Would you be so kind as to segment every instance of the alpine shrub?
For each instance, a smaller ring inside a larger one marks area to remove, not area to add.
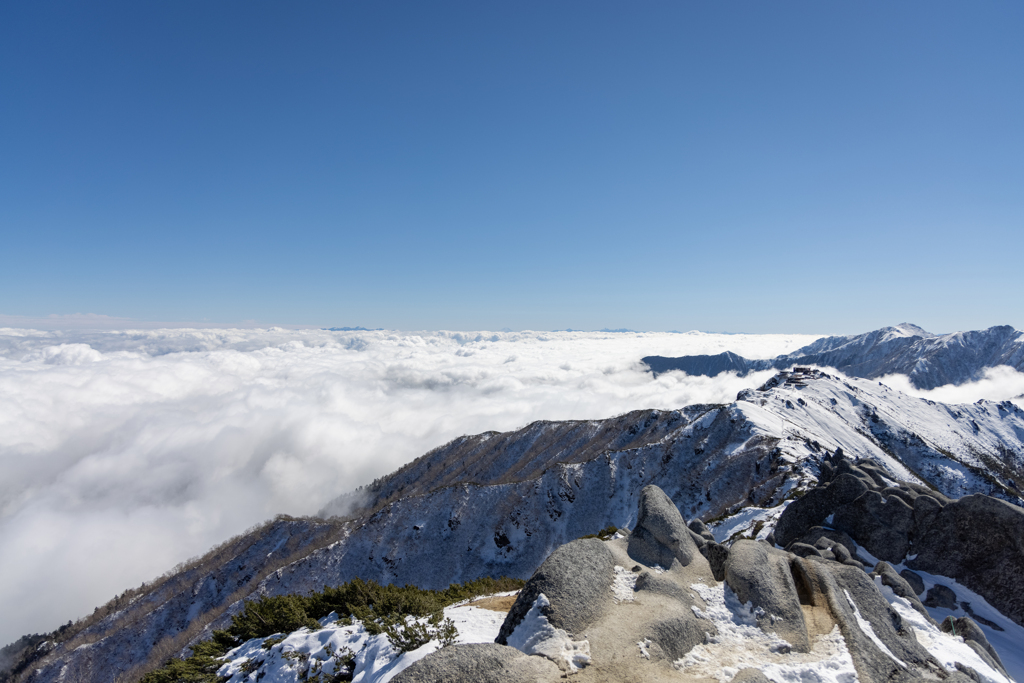
[[[223,663],[220,659],[231,649],[250,639],[276,637],[262,644],[268,649],[283,640],[282,635],[305,627],[315,631],[321,627],[314,617],[322,617],[334,612],[346,619],[353,617],[361,621],[370,634],[384,633],[395,648],[404,651],[413,650],[432,640],[439,640],[442,646],[453,644],[459,634],[454,623],[443,616],[443,609],[449,605],[483,595],[518,590],[526,583],[521,579],[483,577],[463,584],[452,584],[444,590],[426,590],[410,585],[401,587],[356,579],[336,587],[324,587],[323,591],[305,595],[264,596],[245,602],[242,611],[232,617],[232,623],[226,630],[216,631],[211,639],[195,645],[189,659],[169,659],[163,667],[144,676],[140,683],[217,683],[216,672]],[[354,654],[346,650],[337,654],[338,660],[352,674]]]

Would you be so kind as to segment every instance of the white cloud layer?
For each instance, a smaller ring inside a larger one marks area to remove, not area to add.
[[[927,390],[915,388],[905,375],[889,375],[882,377],[881,381],[892,388],[909,395],[949,404],[972,403],[982,399],[997,401],[1011,400],[1024,409],[1024,373],[1004,365],[984,370],[982,378],[976,381],[959,385],[950,384]]]
[[[654,379],[637,364],[641,356],[732,352],[758,359],[792,351],[816,338],[808,335],[735,335],[648,333],[451,333],[331,332],[315,330],[139,330],[120,332],[48,332],[0,328],[0,615],[0,644],[83,615],[126,588],[155,577],[181,561],[277,513],[312,514],[333,497],[368,481],[461,434],[513,429],[537,419],[603,418],[641,407],[675,408],[694,402],[730,402],[741,388],[758,384],[769,372],[740,379],[730,375],[713,379],[669,373]]]

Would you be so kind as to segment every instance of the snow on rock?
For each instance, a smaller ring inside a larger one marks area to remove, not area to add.
[[[563,671],[569,675],[590,663],[590,645],[588,640],[573,641],[564,629],[554,628],[543,613],[543,608],[550,606],[550,602],[542,592],[536,599],[524,618],[507,639],[507,644],[529,655],[541,655],[552,661]]]
[[[960,617],[969,616],[974,619],[990,643],[998,653],[1008,674],[1017,681],[1024,681],[1024,628],[1002,614],[984,598],[950,578],[914,570],[924,580],[925,592],[937,584],[944,585],[953,590],[958,598],[958,606],[955,611],[939,607],[925,607],[934,621],[941,623],[947,616]],[[1006,678],[983,663],[976,653],[965,644],[962,638],[940,631],[926,620],[903,599],[896,596],[891,589],[875,579],[880,591],[893,607],[917,632],[918,641],[948,669],[953,670],[953,661],[959,661],[973,668],[986,678],[997,683],[1005,683]],[[897,572],[906,568],[903,564],[892,565]],[[971,608],[970,614],[962,607],[965,603]]]
[[[837,625],[830,633],[815,638],[810,653],[791,652],[788,642],[774,634],[767,633],[758,627],[752,603],[742,604],[726,583],[716,585],[694,584],[690,587],[708,605],[706,610],[693,609],[701,616],[713,622],[718,630],[718,635],[709,637],[705,644],[696,646],[673,665],[688,676],[713,678],[723,683],[731,680],[739,670],[746,668],[758,668],[769,678],[780,683],[792,681],[812,681],[822,683],[855,683],[857,678],[852,659]]]
[[[785,501],[780,505],[770,508],[763,508],[752,506],[744,508],[735,514],[725,518],[716,523],[707,525],[717,543],[723,543],[731,539],[735,536],[751,537],[755,540],[764,540],[772,530],[779,517],[791,501]],[[750,534],[754,529],[758,529],[756,533],[751,536]]]
[[[915,387],[927,389],[949,384],[957,385],[979,378],[986,369],[1003,366],[1020,370],[1024,369],[1023,333],[1009,326],[996,326],[989,329],[941,335],[931,334],[914,325],[905,323],[894,327],[888,327],[863,334],[822,338],[793,352],[770,359],[751,360],[727,351],[713,356],[706,355],[677,357],[649,356],[641,360],[657,374],[675,370],[691,375],[715,376],[725,372],[735,372],[741,377],[751,372],[802,366],[814,366],[832,368],[858,377],[871,379],[894,374],[905,375]]]
[[[891,651],[877,635],[871,623],[863,617],[855,602],[848,592],[844,590],[845,597],[854,614],[857,623],[862,632],[869,637],[874,644],[885,654],[903,669],[907,668],[907,664],[894,655]]]
[[[907,624],[914,628],[918,642],[950,672],[956,671],[955,663],[959,662],[973,668],[982,678],[982,683],[1011,683],[1005,676],[991,668],[973,649],[966,645],[963,638],[942,632],[914,609],[906,599],[896,596],[889,587],[882,585],[880,579],[876,579],[876,584],[882,593]],[[1006,658],[1000,653],[1000,657],[1008,667]]]

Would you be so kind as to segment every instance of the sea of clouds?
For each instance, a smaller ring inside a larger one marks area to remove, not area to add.
[[[638,362],[645,355],[713,354],[728,350],[750,358],[768,358],[813,342],[815,335],[727,335],[696,333],[507,332],[503,333],[179,329],[108,332],[23,330],[0,328],[0,615],[0,645],[84,615],[119,592],[160,575],[178,563],[277,513],[312,515],[327,502],[460,435],[514,429],[537,419],[604,418],[637,408],[676,408],[694,402],[731,402],[740,389],[761,384],[772,372],[711,378],[666,373],[655,379]],[[941,400],[1005,399],[1024,393],[1024,374],[996,372],[980,384],[928,392],[904,391]]]

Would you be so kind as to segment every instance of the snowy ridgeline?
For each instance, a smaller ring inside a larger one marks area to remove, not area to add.
[[[757,610],[750,602],[742,605],[728,585],[693,584],[690,589],[708,606],[697,615],[712,622],[719,631],[673,664],[685,676],[711,678],[727,683],[743,668],[757,668],[774,682],[813,681],[820,683],[853,683],[858,679],[850,653],[838,626],[814,639],[810,653],[794,652],[785,640],[758,627]],[[230,651],[218,673],[230,682],[292,683],[302,681],[329,681],[338,674],[350,676],[355,683],[385,683],[417,661],[442,647],[437,639],[407,653],[394,648],[385,634],[369,635],[359,620],[340,620],[334,613],[320,620],[321,630],[305,629],[249,641]],[[942,632],[876,578],[880,592],[915,632],[918,641],[951,673],[957,661],[979,672],[983,683],[1008,683],[1007,678],[990,667],[960,637]],[[564,632],[551,626],[538,609],[546,604],[543,594],[509,639],[509,644],[529,654],[563,658],[569,674],[585,667],[589,660],[589,642],[572,641]],[[982,598],[948,578],[922,574],[927,588],[942,582],[971,604],[973,612],[990,623],[980,625],[991,643],[997,649],[1010,676],[1024,682],[1024,629],[1006,618]],[[475,606],[487,600],[478,598],[469,603],[446,607],[443,615],[453,621],[458,631],[457,643],[494,643],[506,613]],[[631,602],[636,575],[617,565],[613,589],[617,602]],[[928,608],[931,615],[938,623],[948,616],[965,616],[963,609]],[[637,642],[635,651],[637,659],[649,657],[650,642]],[[874,637],[870,624],[861,618],[860,624],[866,635]]]
[[[988,329],[941,335],[932,334],[914,325],[904,323],[862,334],[822,338],[791,353],[771,359],[752,360],[728,351],[720,354],[675,357],[649,356],[641,360],[656,374],[678,371],[691,375],[716,376],[725,372],[737,372],[741,377],[751,372],[810,365],[836,369],[851,376],[872,379],[896,374],[905,375],[912,385],[919,389],[932,389],[945,385],[958,385],[981,378],[985,370],[1001,366],[1024,371],[1024,333],[1009,326],[997,326]]]

